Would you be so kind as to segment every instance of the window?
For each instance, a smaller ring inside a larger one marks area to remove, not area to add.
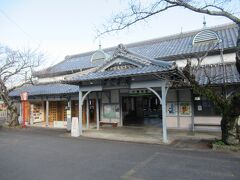
[[[195,95],[194,98],[194,115],[197,116],[219,116],[220,114],[220,112],[218,112],[215,106],[212,101],[209,100],[205,97],[197,95]]]

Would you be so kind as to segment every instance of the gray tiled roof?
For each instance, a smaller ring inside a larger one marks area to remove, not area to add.
[[[142,54],[151,58],[160,59],[170,59],[175,56],[175,58],[178,58],[184,55],[191,54],[198,52],[203,52],[209,50],[209,45],[207,44],[192,45],[192,43],[194,36],[200,31],[194,31],[194,32],[183,34],[178,35],[167,38],[160,39],[144,45],[138,45],[129,49],[139,54]],[[236,45],[236,41],[238,33],[238,29],[236,25],[227,25],[229,26],[225,26],[217,28],[212,28],[212,30],[216,32],[216,33],[222,41],[222,45],[221,43],[219,44],[223,46],[224,49],[234,48]],[[222,47],[217,46],[215,49],[216,50]]]
[[[205,44],[193,45],[192,44],[193,39],[196,34],[202,30],[201,28],[200,30],[169,36],[147,41],[130,44],[126,45],[127,48],[132,51],[143,56],[151,58],[156,59],[170,60],[174,58],[181,58],[185,55],[189,55],[194,53],[208,50],[209,46]],[[84,53],[67,57],[65,60],[51,67],[44,71],[35,73],[37,75],[45,74],[45,76],[55,74],[63,74],[67,72],[74,71],[94,67],[101,65],[101,63],[91,64],[91,56],[96,51],[91,51],[93,52]],[[236,41],[238,33],[238,27],[234,24],[230,24],[224,25],[218,27],[208,28],[212,30],[219,36],[222,41],[222,46],[226,49],[233,49],[236,45]],[[113,48],[104,49],[105,52],[111,55],[116,47],[111,47]],[[216,50],[219,49],[219,46],[214,49]]]
[[[208,84],[210,78],[210,80],[212,85],[216,84],[223,84],[223,83],[227,84],[231,84],[240,83],[240,75],[237,70],[235,63],[229,63],[225,64],[225,76],[224,73],[224,68],[223,64],[216,64],[206,65],[194,70],[195,78],[199,83],[199,84],[204,85]]]
[[[16,90],[10,93],[10,96],[20,96],[20,93],[26,91],[28,92],[30,96],[39,95],[62,94],[69,94],[78,92],[79,87],[74,85],[60,84],[42,84],[38,85],[31,86],[33,85],[26,86]],[[145,67],[141,68],[130,69],[122,71],[118,71],[118,73],[115,71],[106,71],[102,72],[90,73],[88,75],[76,77],[73,79],[68,79],[73,81],[77,80],[78,81],[93,80],[104,79],[105,77],[112,78],[121,76],[121,77],[125,76],[138,75],[157,72],[165,70],[163,69],[159,69],[159,66],[150,65]],[[224,83],[223,68],[223,64],[215,64],[213,65],[209,65],[203,66],[193,71],[196,77],[196,79],[200,84],[204,85],[208,83],[208,79],[207,76],[209,76],[211,81],[213,85],[216,84],[220,84]],[[237,70],[235,63],[229,63],[225,65],[226,72],[225,79],[225,84],[240,84],[240,75]]]
[[[68,82],[83,81],[96,80],[112,78],[122,77],[138,75],[150,74],[152,73],[161,72],[169,70],[169,67],[162,67],[154,65],[149,65],[139,68],[135,68],[123,70],[113,71],[103,71],[90,73],[86,75],[82,76],[76,76],[66,80]]]
[[[10,93],[10,96],[20,96],[20,93],[23,92],[28,92],[29,96],[42,95],[48,95],[53,94],[51,95],[58,94],[66,94],[75,93],[79,91],[79,87],[74,85],[62,84],[56,83],[58,84],[47,84],[31,85],[27,85],[18,89],[15,90]]]

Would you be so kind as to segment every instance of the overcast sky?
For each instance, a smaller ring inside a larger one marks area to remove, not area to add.
[[[123,0],[0,0],[0,43],[15,48],[38,48],[45,53],[48,59],[48,65],[55,64],[63,59],[67,55],[75,54],[97,49],[99,41],[95,39],[96,33],[96,29],[106,22],[114,13],[127,8],[127,3]],[[141,23],[119,33],[106,36],[100,40],[103,48],[113,46],[121,43],[125,44],[159,37],[179,33],[181,32],[181,27],[183,32],[200,28],[202,29],[203,15],[194,13],[187,10],[186,9],[173,9],[149,19],[148,23]],[[213,26],[231,22],[224,18],[206,16],[207,26]]]

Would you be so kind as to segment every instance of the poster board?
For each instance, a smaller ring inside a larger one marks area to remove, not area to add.
[[[120,118],[120,109],[119,104],[104,104],[103,107],[103,117],[109,119],[116,119]]]
[[[177,116],[178,111],[178,107],[176,102],[168,102],[167,105],[167,115],[170,116]]]
[[[179,109],[180,115],[189,116],[191,115],[191,106],[190,102],[180,102],[179,107]]]

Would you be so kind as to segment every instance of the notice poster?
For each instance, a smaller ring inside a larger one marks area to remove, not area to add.
[[[171,115],[176,116],[177,114],[177,104],[174,102],[168,102],[167,105],[167,115]]]
[[[112,119],[116,119],[120,117],[120,111],[119,104],[104,104],[103,109],[103,117],[106,118]]]
[[[180,105],[179,109],[180,113],[180,115],[191,115],[191,107],[189,102],[181,102]]]

